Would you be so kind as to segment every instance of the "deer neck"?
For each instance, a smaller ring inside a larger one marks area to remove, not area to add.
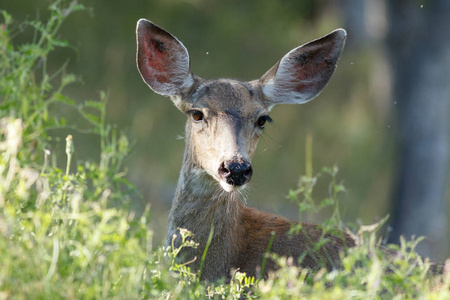
[[[243,205],[240,201],[238,192],[225,192],[213,178],[195,164],[189,151],[189,145],[187,145],[182,168],[169,217],[168,233],[166,245],[171,245],[174,235],[178,235],[178,228],[186,228],[194,234],[194,241],[200,245],[195,249],[183,249],[185,256],[185,260],[197,259],[193,266],[197,268],[208,240],[212,226],[214,231],[202,273],[215,277],[215,272],[219,278],[230,271],[230,266],[234,263],[234,259],[237,249],[233,249],[233,240],[239,239],[239,227]],[[180,246],[181,240],[177,237],[174,241],[176,247]],[[208,270],[209,266],[213,269]]]
[[[209,234],[212,224],[215,232],[231,230],[237,226],[241,204],[238,192],[225,192],[219,184],[208,174],[196,165],[190,158],[189,152],[185,152],[183,164],[173,202],[169,218],[169,223],[178,227],[186,228],[196,234],[196,239],[203,237],[197,234]]]

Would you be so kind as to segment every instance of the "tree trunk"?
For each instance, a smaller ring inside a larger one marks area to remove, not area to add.
[[[441,259],[448,256],[448,236],[446,206],[446,189],[448,181],[449,161],[450,67],[450,0],[419,1],[403,0],[390,0],[387,7],[390,26],[387,44],[393,69],[394,89],[393,100],[397,109],[399,149],[398,156],[398,180],[395,192],[391,242],[397,242],[400,234],[409,239],[412,235],[427,237],[419,245],[417,250],[423,255]]]

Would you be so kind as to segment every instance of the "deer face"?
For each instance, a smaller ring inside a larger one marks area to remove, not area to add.
[[[194,164],[205,171],[212,177],[220,183],[224,190],[228,191],[242,187],[249,181],[253,173],[251,164],[251,160],[255,151],[259,137],[262,133],[266,121],[270,121],[267,108],[261,98],[261,92],[253,84],[230,80],[214,80],[201,83],[188,99],[189,106],[184,108],[184,112],[188,115],[187,132],[187,137]]]
[[[141,19],[137,26],[137,65],[143,79],[154,91],[162,95],[170,96],[175,105],[189,117],[186,128],[187,158],[197,170],[205,172],[219,183],[226,192],[243,187],[249,181],[253,173],[251,161],[266,121],[271,121],[268,113],[274,105],[285,103],[305,103],[317,96],[332,76],[344,44],[346,33],[341,28],[321,38],[296,48],[284,56],[280,61],[258,80],[246,83],[228,79],[214,80],[204,80],[192,74],[190,67],[190,60],[188,52],[181,42],[169,33],[148,20]]]

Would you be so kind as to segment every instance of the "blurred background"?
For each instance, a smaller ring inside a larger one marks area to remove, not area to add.
[[[305,144],[308,134],[313,138],[313,172],[335,165],[339,167],[338,181],[343,183],[347,190],[340,204],[344,222],[370,224],[390,214],[388,223],[380,233],[387,241],[398,242],[399,234],[428,237],[419,245],[419,252],[437,259],[449,257],[449,182],[450,44],[448,33],[450,26],[450,0],[414,0],[334,0],[239,1],[197,0],[144,0],[124,1],[98,0],[81,2],[91,9],[73,14],[61,28],[61,36],[75,47],[57,50],[51,59],[55,69],[68,62],[68,71],[82,76],[82,83],[73,85],[65,91],[79,101],[99,98],[99,91],[104,90],[108,94],[107,119],[133,139],[133,151],[127,162],[129,177],[143,195],[132,207],[139,212],[149,202],[153,213],[154,243],[159,246],[165,238],[167,217],[181,164],[184,145],[182,140],[185,118],[169,100],[152,92],[141,79],[135,65],[135,28],[138,18],[147,18],[174,34],[189,50],[193,73],[204,78],[232,78],[250,80],[259,78],[291,49],[340,27],[348,31],[347,44],[334,76],[318,98],[305,105],[276,107],[270,115],[275,121],[267,126],[253,161],[254,175],[249,190],[248,205],[275,212],[296,219],[297,207],[285,197],[297,184],[299,177],[305,174]],[[48,2],[43,0],[2,1],[0,9],[6,9],[16,20],[46,18]],[[73,131],[77,159],[96,159],[98,141],[93,135]],[[320,180],[316,193],[317,199],[327,197],[329,179]],[[330,215],[326,213],[314,217],[312,221],[319,222]]]

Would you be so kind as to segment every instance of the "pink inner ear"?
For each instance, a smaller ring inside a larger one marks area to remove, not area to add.
[[[169,65],[169,58],[167,52],[167,48],[165,42],[161,41],[156,38],[151,38],[143,43],[144,65],[143,71],[147,74],[142,74],[147,78],[151,78],[156,81],[160,83],[165,83],[169,82],[169,78],[167,73]]]
[[[139,69],[144,79],[149,86],[157,92],[168,95],[179,92],[182,88],[190,74],[189,65],[189,57],[187,51],[181,43],[168,33],[155,25],[143,23],[138,29],[138,61]]]
[[[291,78],[290,82],[293,84],[293,88],[298,92],[309,93],[313,93],[323,88],[333,73],[337,60],[336,56],[331,49],[334,49],[334,43],[330,43],[325,45],[316,45],[308,47],[307,52],[306,49],[301,49],[300,53],[291,53],[287,63],[289,69],[292,69]]]

